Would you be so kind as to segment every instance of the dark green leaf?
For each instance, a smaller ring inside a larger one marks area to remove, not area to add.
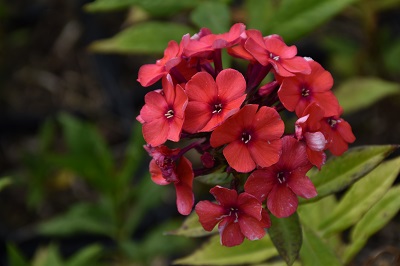
[[[51,245],[45,248],[40,248],[40,249],[36,251],[32,264],[32,266],[64,266],[64,264],[61,257],[59,253],[59,250],[57,246],[51,244]]]
[[[258,263],[278,255],[277,251],[274,246],[269,237],[267,236],[259,240],[253,241],[245,240],[241,245],[233,247],[226,247],[221,245],[220,240],[220,236],[217,235],[210,238],[209,242],[205,243],[202,247],[189,256],[174,261],[174,264],[187,265],[236,265]]]
[[[8,244],[7,246],[8,264],[10,266],[28,266],[30,265],[27,260],[15,246],[11,244]]]
[[[307,226],[303,226],[303,244],[300,253],[300,257],[303,266],[325,265],[334,266],[338,266],[343,265],[338,258],[332,249],[314,232]]]
[[[84,5],[84,9],[89,12],[105,12],[117,10],[127,8],[138,3],[140,1],[136,0],[96,0],[94,1]]]
[[[168,232],[168,234],[185,236],[190,237],[200,237],[212,234],[218,231],[216,226],[211,232],[205,231],[199,221],[199,219],[196,213],[192,212],[184,221],[180,227],[178,229]]]
[[[0,191],[12,183],[11,178],[9,177],[4,177],[0,178]]]
[[[271,227],[268,231],[272,241],[277,249],[281,257],[286,261],[287,265],[292,265],[298,257],[302,243],[302,232],[297,212],[289,217],[285,218],[277,218],[271,215]]]
[[[357,1],[358,0],[305,0],[301,1],[295,0],[283,0],[270,21],[264,33],[271,34],[279,34],[289,43],[310,32],[340,12],[348,6]]]
[[[400,84],[383,80],[376,78],[355,78],[348,80],[340,85],[335,91],[335,94],[344,110],[346,114],[354,112],[367,107],[388,96],[395,94],[400,94]]]
[[[103,250],[102,246],[98,244],[93,244],[91,245],[86,247],[82,249],[81,249],[70,258],[68,260],[65,264],[65,266],[95,266],[99,265],[99,259],[102,254]]]
[[[94,41],[89,48],[93,51],[97,52],[110,53],[137,54],[162,54],[170,40],[174,40],[179,42],[184,34],[193,32],[193,29],[180,24],[168,22],[145,22],[126,29],[109,39]]]
[[[208,1],[201,4],[192,12],[190,17],[193,23],[200,28],[205,27],[210,29],[214,33],[223,33],[229,31],[230,21],[230,11],[227,5],[223,3],[214,1]]]
[[[349,262],[363,247],[367,242],[370,237],[381,229],[399,212],[400,208],[400,186],[398,185],[393,187],[373,206],[368,211],[354,227],[350,235],[351,242],[345,250],[343,256],[344,262]]]
[[[349,189],[336,207],[328,217],[321,222],[319,229],[326,234],[328,234],[341,231],[358,222],[364,213],[368,211],[386,192],[391,186],[400,171],[400,157],[381,164],[376,168],[354,184]]]
[[[221,168],[210,174],[205,175],[196,177],[195,180],[210,185],[214,186],[216,185],[227,184],[231,182],[233,178],[233,177],[226,172],[224,168]]]
[[[326,196],[340,191],[352,184],[375,168],[379,163],[397,148],[397,146],[391,145],[384,145],[378,146],[363,146],[350,149],[345,153],[339,157],[334,157],[327,161],[327,162],[319,172],[313,171],[310,177],[316,188],[319,196],[309,200],[305,200],[301,199],[301,203],[308,203],[316,201]]]
[[[247,29],[256,29],[262,31],[260,32],[265,32],[273,16],[276,11],[277,6],[275,1],[267,0],[245,0],[245,6],[247,13]]]

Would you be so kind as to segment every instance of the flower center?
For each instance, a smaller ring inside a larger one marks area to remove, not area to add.
[[[336,126],[338,122],[339,121],[331,118],[329,118],[328,121],[329,125],[333,128],[336,128]]]
[[[166,114],[165,112],[165,117],[168,119],[173,117],[174,115],[174,111],[172,110],[168,110]]]
[[[237,223],[238,221],[238,214],[239,210],[237,208],[231,207],[230,209],[229,216],[231,216],[235,215],[235,218],[234,223]]]
[[[284,183],[285,181],[286,183],[285,172],[280,172],[277,174],[277,178],[280,184]]]
[[[309,89],[303,88],[301,92],[301,95],[304,97],[306,97],[310,95],[310,93]]]
[[[246,145],[251,139],[251,135],[248,133],[247,132],[243,132],[242,135],[241,141],[242,140]]]
[[[276,61],[278,61],[280,57],[276,55],[275,55],[272,53],[270,53],[270,58]]]
[[[213,114],[218,113],[220,113],[222,110],[222,104],[220,103],[218,104],[214,104],[214,110],[212,112]]]

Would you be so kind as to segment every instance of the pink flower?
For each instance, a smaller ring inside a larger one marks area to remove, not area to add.
[[[266,167],[270,166],[278,161],[281,153],[281,142],[280,138],[284,130],[284,125],[278,113],[272,108],[264,106],[260,107],[255,104],[246,105],[238,112],[229,118],[212,132],[210,142],[212,147],[218,147],[227,144],[223,151],[223,153],[229,165],[238,172],[251,172],[257,165],[261,167]]]
[[[225,69],[219,73],[215,81],[209,73],[205,72],[200,72],[193,76],[191,80],[186,85],[185,90],[189,100],[185,115],[186,119],[182,129],[190,133],[195,133],[200,131],[205,132],[210,131],[227,119],[230,116],[237,112],[246,97],[245,91],[246,87],[246,83],[242,74],[235,70],[231,69]]]
[[[325,117],[321,122],[321,131],[325,136],[327,140],[327,147],[334,156],[339,156],[345,152],[348,148],[348,143],[353,143],[356,139],[352,131],[350,124],[338,116]]]
[[[216,186],[210,190],[218,202],[218,204],[212,203],[209,201],[201,201],[196,205],[195,210],[199,217],[199,220],[205,230],[210,231],[219,223],[218,227],[221,239],[221,244],[229,247],[238,245],[242,243],[245,237],[251,240],[261,239],[265,234],[264,228],[270,227],[270,220],[266,211],[262,208],[262,204],[253,196],[245,192],[238,195],[236,190],[227,189],[220,186]]]
[[[191,162],[186,158],[182,156],[179,156],[179,149],[170,150],[166,146],[152,147],[148,145],[144,147],[153,158],[150,163],[149,169],[150,167],[151,178],[153,182],[159,185],[166,185],[172,183],[174,184],[176,191],[176,203],[179,213],[183,215],[187,215],[191,212],[194,202],[194,196],[192,190],[193,180],[194,176]]]
[[[142,108],[138,117],[137,120],[142,123],[143,127],[142,129],[144,138],[146,142],[153,146],[158,146],[166,142],[166,140],[179,141],[184,119],[184,112],[187,105],[187,97],[184,91],[180,85],[177,85],[175,89],[169,74],[163,80],[163,90],[158,92],[152,91],[146,94],[145,99],[145,104]]]
[[[287,46],[283,41],[281,37],[277,35],[271,35],[263,38],[261,32],[256,31],[246,40],[244,47],[259,63],[265,66],[271,63],[277,75],[285,77],[294,76],[294,73],[310,74],[310,68],[305,59],[295,55],[297,54],[297,50],[296,46]]]
[[[302,74],[298,74],[294,77],[287,77],[282,79],[282,83],[278,91],[278,95],[280,100],[287,110],[291,111],[295,111],[297,116],[300,117],[306,108],[310,103],[315,102],[322,108],[326,116],[332,116],[337,114],[339,110],[339,104],[337,99],[332,92],[331,89],[333,85],[333,79],[330,73],[323,68],[320,64],[314,61],[308,61],[311,68],[311,74],[307,75]]]
[[[298,200],[297,195],[306,198],[311,198],[317,195],[315,188],[311,181],[305,174],[313,167],[309,162],[306,155],[306,148],[304,144],[289,136],[282,137],[282,155],[277,163],[269,167],[259,170],[254,171],[249,177],[244,186],[246,192],[251,194],[261,201],[267,200],[267,206],[272,214],[279,218],[287,217],[291,215],[297,210]]]
[[[324,135],[320,130],[320,122],[324,116],[324,112],[317,103],[313,102],[305,110],[300,118],[296,121],[295,126],[295,135],[298,140],[302,141],[306,144],[307,152],[307,156],[310,162],[321,170],[321,166],[325,163],[326,158],[326,154],[324,152],[327,142]]]
[[[147,87],[155,83],[160,79],[169,73],[170,70],[181,62],[182,49],[181,48],[176,41],[170,41],[167,47],[164,52],[164,57],[158,60],[157,60],[156,64],[145,64],[139,69],[138,78],[137,80],[142,86]]]

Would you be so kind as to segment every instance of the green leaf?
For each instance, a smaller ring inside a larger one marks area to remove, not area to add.
[[[400,186],[398,185],[388,190],[388,191],[361,219],[354,227],[350,235],[350,244],[346,248],[343,255],[343,260],[347,263],[360,251],[367,242],[370,237],[381,229],[399,212],[400,208]]]
[[[30,264],[17,248],[17,247],[12,244],[7,244],[8,266],[29,266]]]
[[[230,19],[230,11],[227,5],[223,3],[215,1],[214,2],[208,1],[200,4],[197,8],[193,10],[190,17],[193,23],[200,28],[205,27],[210,29],[214,33],[223,33],[229,31]]]
[[[98,204],[82,203],[74,205],[64,214],[42,223],[38,225],[38,230],[40,234],[55,236],[69,236],[81,232],[112,236],[115,231],[112,215],[107,209],[110,209],[101,200]]]
[[[339,157],[334,157],[327,161],[327,162],[319,172],[314,171],[309,175],[317,190],[318,196],[312,199],[307,200],[301,199],[301,203],[308,203],[316,201],[326,196],[340,191],[349,186],[375,168],[378,164],[398,147],[394,145],[378,145],[374,146],[362,146],[350,149],[345,153]]]
[[[211,232],[205,231],[201,224],[200,225],[199,219],[196,213],[197,212],[192,212],[184,221],[180,227],[178,229],[168,232],[168,234],[184,236],[191,237],[200,237],[205,236],[218,232],[217,227],[214,228]]]
[[[297,212],[289,217],[285,218],[277,218],[271,215],[271,227],[268,231],[272,241],[277,249],[281,257],[286,261],[287,265],[292,265],[298,257],[302,243],[302,231],[299,220]]]
[[[225,247],[220,244],[220,236],[217,235],[210,238],[210,240],[192,254],[186,257],[174,261],[174,264],[187,265],[236,265],[258,263],[278,255],[278,253],[272,242],[268,236],[256,241],[250,241],[246,239],[241,245],[233,247]]]
[[[245,0],[245,6],[247,13],[247,29],[256,29],[262,31],[260,32],[265,32],[277,8],[275,1],[267,0]]]
[[[205,175],[196,177],[195,180],[205,184],[214,186],[216,185],[227,184],[231,182],[233,178],[233,177],[226,172],[224,167],[221,168],[210,174]]]
[[[93,265],[91,266],[99,265],[98,259],[99,259],[102,254],[103,250],[102,246],[98,244],[93,244],[91,245],[86,247],[80,250],[71,257],[65,264],[65,266],[88,266]]]
[[[300,257],[303,266],[326,265],[333,266],[337,266],[343,265],[338,258],[332,249],[314,232],[307,226],[303,226],[303,243],[302,247],[300,251]]]
[[[2,177],[0,180],[0,191],[12,183],[12,182],[10,177]]]
[[[271,19],[264,33],[271,34],[279,34],[289,43],[310,32],[340,12],[348,6],[357,1],[358,0],[305,0],[301,1],[295,0],[283,0]]]
[[[355,78],[348,80],[340,85],[335,91],[335,94],[344,110],[345,113],[348,114],[365,108],[372,105],[385,97],[396,94],[400,94],[400,84],[383,80],[376,78],[371,77],[369,78]]]
[[[58,247],[52,244],[48,246],[48,247],[37,250],[33,259],[32,266],[64,266],[64,264],[61,257],[59,253]]]
[[[364,213],[368,211],[386,192],[390,188],[400,171],[400,157],[381,164],[368,174],[352,185],[343,197],[335,209],[333,209],[331,214],[322,222],[319,229],[326,234],[329,234],[333,232],[339,232],[358,222]]]
[[[92,2],[85,4],[84,7],[85,11],[90,12],[105,12],[123,9],[131,6],[135,4],[137,4],[138,0],[96,0]]]
[[[168,22],[145,22],[126,29],[109,39],[96,41],[90,45],[89,49],[95,52],[110,53],[135,54],[162,54],[170,40],[174,40],[179,42],[184,34],[193,32],[193,29],[180,24]]]

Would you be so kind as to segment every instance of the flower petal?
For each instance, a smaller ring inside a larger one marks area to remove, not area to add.
[[[258,166],[263,167],[268,167],[278,162],[279,159],[281,155],[281,149],[282,145],[280,139],[276,139],[278,140],[266,141],[260,140],[250,141],[248,144],[248,150],[250,151],[251,157],[256,163]]]
[[[262,226],[262,222],[261,222],[250,216],[244,215],[243,215],[239,217],[239,223],[240,229],[244,236],[250,240],[257,240],[263,238],[265,234],[265,230]]]
[[[222,206],[227,208],[236,207],[237,203],[238,195],[236,190],[232,189],[225,188],[221,186],[214,186],[210,191],[210,192]]]
[[[284,185],[276,185],[271,191],[268,196],[267,202],[267,206],[271,213],[278,218],[282,218],[287,217],[293,214],[297,210],[298,202],[297,196],[294,194],[290,188],[283,184]]]
[[[244,95],[246,87],[246,82],[242,74],[236,70],[232,69],[225,69],[219,73],[216,79],[216,83],[218,87],[218,98],[225,102],[229,102],[238,98]]]
[[[225,209],[219,205],[212,203],[209,201],[201,201],[196,204],[195,210],[197,214],[199,217],[199,221],[203,227],[206,231],[212,231],[216,224],[219,223],[225,214]]]
[[[165,68],[166,67],[155,64],[147,64],[142,66],[139,70],[138,77],[137,81],[144,87],[147,87],[154,84],[166,74]]]
[[[239,245],[243,242],[244,238],[244,236],[241,232],[240,228],[239,223],[229,222],[224,222],[226,223],[221,222],[219,225],[219,230],[221,237],[221,244],[228,247]]]
[[[317,196],[317,192],[315,188],[315,187],[311,181],[304,173],[296,172],[292,172],[292,173],[288,179],[287,183],[291,190],[297,195],[301,197],[309,199],[314,197]]]
[[[245,191],[250,194],[254,196],[259,200],[262,202],[266,199],[268,195],[274,186],[278,181],[275,173],[266,169],[264,170],[257,170],[252,173],[247,180],[244,186]]]
[[[248,193],[244,192],[239,194],[238,201],[238,205],[241,212],[245,213],[245,214],[254,218],[259,221],[262,217],[261,215],[262,205],[260,201],[254,196]]]
[[[164,119],[166,118],[160,118],[147,123],[143,123],[142,130],[143,136],[146,142],[150,144],[151,146],[155,147],[165,143],[168,137],[169,131],[169,123]]]
[[[223,153],[229,165],[237,171],[239,172],[246,173],[252,171],[256,166],[256,165],[250,154],[249,150],[247,146],[243,141],[239,140],[230,143],[224,148]]]
[[[188,97],[189,101],[196,101],[211,104],[213,103],[213,101],[218,94],[217,86],[213,78],[209,73],[205,72],[199,72],[192,77],[188,82],[185,87],[186,93]]]
[[[155,160],[154,159],[150,161],[149,167],[149,171],[151,175],[151,178],[153,182],[159,185],[166,185],[170,184],[162,175],[162,173],[158,165],[157,165]]]

